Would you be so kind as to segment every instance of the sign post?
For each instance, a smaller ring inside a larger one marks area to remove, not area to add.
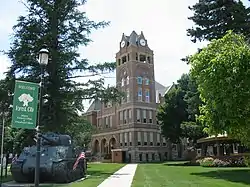
[[[35,129],[36,128],[37,118],[38,98],[39,84],[30,82],[18,81],[15,82],[15,87],[13,104],[12,117],[12,121],[11,123],[13,128],[31,129]]]

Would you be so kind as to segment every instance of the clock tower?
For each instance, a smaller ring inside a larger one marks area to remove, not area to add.
[[[121,148],[127,147],[129,144],[129,155],[132,160],[140,160],[140,148],[145,149],[149,149],[154,143],[155,135],[159,132],[159,128],[156,122],[156,103],[155,88],[154,65],[154,59],[153,52],[149,47],[148,43],[142,31],[139,35],[134,31],[128,36],[123,34],[120,42],[119,51],[116,55],[117,68],[116,69],[116,84],[120,90],[126,93],[125,97],[117,108],[117,112],[119,113],[118,126],[127,131],[129,135],[125,133],[124,135],[120,134],[120,144]]]

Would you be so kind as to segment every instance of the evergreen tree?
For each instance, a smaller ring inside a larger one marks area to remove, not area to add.
[[[159,121],[161,126],[162,134],[171,142],[176,143],[180,141],[180,138],[188,138],[194,142],[198,139],[207,135],[203,131],[204,126],[195,118],[200,114],[199,108],[202,103],[200,97],[199,99],[200,94],[198,90],[198,87],[196,83],[189,74],[183,74],[175,86],[175,87],[170,90],[165,96],[165,101],[160,107],[158,111],[157,117]]]
[[[186,120],[187,120],[186,103],[184,100],[185,92],[186,91],[182,90],[177,84],[164,96],[165,101],[159,108],[158,112],[157,113],[157,117],[159,121],[161,128],[163,136],[171,142],[174,143],[178,143],[180,142],[181,132],[181,123]]]
[[[250,36],[250,9],[245,7],[242,2],[243,1],[237,0],[199,0],[199,2],[188,8],[195,14],[187,19],[194,21],[195,26],[187,30],[187,35],[191,37],[193,42],[206,40],[211,41],[212,39],[216,39],[220,38],[224,36],[228,30],[232,30],[236,33],[244,34],[248,39]]]
[[[44,130],[50,130],[64,133],[69,125],[77,125],[79,117],[78,113],[83,111],[82,101],[87,99],[102,98],[103,100],[112,99],[116,99],[120,94],[115,87],[105,88],[103,79],[95,80],[90,80],[85,83],[78,82],[76,78],[83,77],[89,77],[112,71],[115,67],[115,63],[99,63],[94,65],[89,63],[87,59],[81,59],[77,48],[82,45],[87,46],[91,41],[89,35],[93,29],[105,28],[110,23],[103,21],[97,23],[88,19],[85,12],[80,12],[78,8],[86,3],[86,0],[26,0],[25,5],[28,10],[28,15],[19,17],[16,24],[13,28],[14,32],[12,44],[10,49],[7,54],[11,61],[11,66],[7,73],[6,81],[9,91],[13,93],[14,85],[14,80],[18,79],[40,83],[40,66],[37,60],[39,51],[45,43],[50,53],[50,59],[45,71],[45,78],[44,93],[43,97],[46,101],[43,105],[43,112],[42,125],[44,125]]]

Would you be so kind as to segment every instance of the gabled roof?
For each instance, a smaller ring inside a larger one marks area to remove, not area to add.
[[[166,94],[172,89],[175,84],[173,83],[172,85],[167,87],[164,94]]]
[[[86,112],[88,112],[97,111],[101,109],[101,101],[98,99],[97,99],[93,101],[90,106]]]
[[[155,89],[158,90],[165,90],[166,88],[166,87],[156,81],[155,82]]]

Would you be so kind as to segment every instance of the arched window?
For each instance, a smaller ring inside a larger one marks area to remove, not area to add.
[[[150,80],[148,80],[150,79],[146,77],[145,79],[144,77],[144,83],[145,85],[149,85]]]
[[[129,83],[129,76],[127,76],[126,81],[127,86]]]

